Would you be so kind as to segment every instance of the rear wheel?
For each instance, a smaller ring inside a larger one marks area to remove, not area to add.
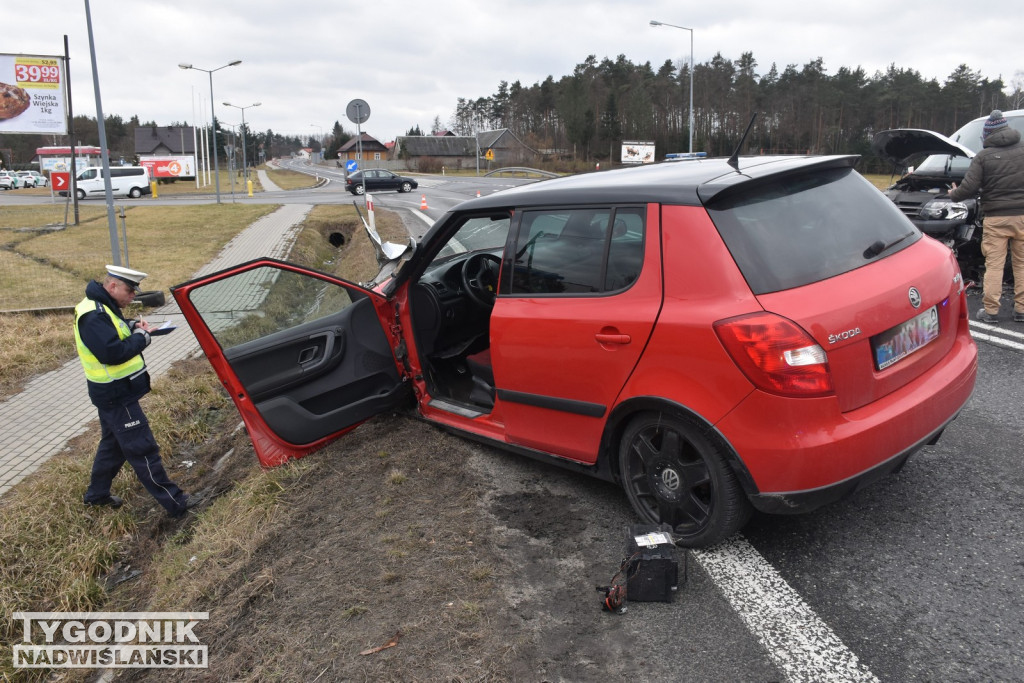
[[[624,433],[620,446],[619,465],[622,484],[633,507],[641,517],[650,522],[671,524],[679,545],[691,547],[704,547],[726,539],[744,526],[750,517],[752,509],[717,446],[693,423],[662,413],[649,413],[635,417]]]
[[[358,195],[362,195],[364,192],[364,188],[362,184],[358,184],[354,186],[353,190],[354,194]]]

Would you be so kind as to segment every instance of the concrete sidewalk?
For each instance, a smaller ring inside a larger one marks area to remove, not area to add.
[[[0,404],[0,496],[36,469],[46,460],[63,449],[69,440],[82,433],[98,415],[89,400],[84,376],[77,357],[57,370],[36,377],[29,382],[23,391]],[[278,210],[254,223],[230,241],[216,258],[196,273],[195,277],[210,273],[263,256],[285,258],[293,243],[298,225],[310,211],[312,205],[284,205]],[[168,335],[155,338],[144,354],[151,376],[155,379],[168,370],[173,363],[199,351],[199,345],[173,299],[164,306],[146,314],[146,318],[153,321],[172,320],[179,328]],[[73,334],[69,318],[68,335]]]

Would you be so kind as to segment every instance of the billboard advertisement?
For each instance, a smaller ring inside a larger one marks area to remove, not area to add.
[[[66,82],[63,57],[0,54],[0,133],[14,133],[67,135],[66,98]]]
[[[649,142],[637,141],[625,141],[622,143],[621,156],[621,163],[628,164],[651,163],[655,161],[655,144],[653,141]]]
[[[194,155],[163,155],[159,156],[140,156],[140,165],[146,168],[150,178],[194,178],[196,165]]]

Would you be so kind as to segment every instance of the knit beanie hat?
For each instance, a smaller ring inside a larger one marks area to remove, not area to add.
[[[1001,110],[996,109],[992,111],[989,117],[985,122],[983,128],[983,140],[993,133],[1008,126],[1008,123]]]

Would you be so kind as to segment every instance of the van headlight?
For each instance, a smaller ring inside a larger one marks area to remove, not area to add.
[[[954,202],[946,198],[939,198],[928,201],[924,204],[919,211],[919,217],[923,219],[932,220],[940,219],[951,220],[964,220],[968,217],[969,209],[963,202]]]

